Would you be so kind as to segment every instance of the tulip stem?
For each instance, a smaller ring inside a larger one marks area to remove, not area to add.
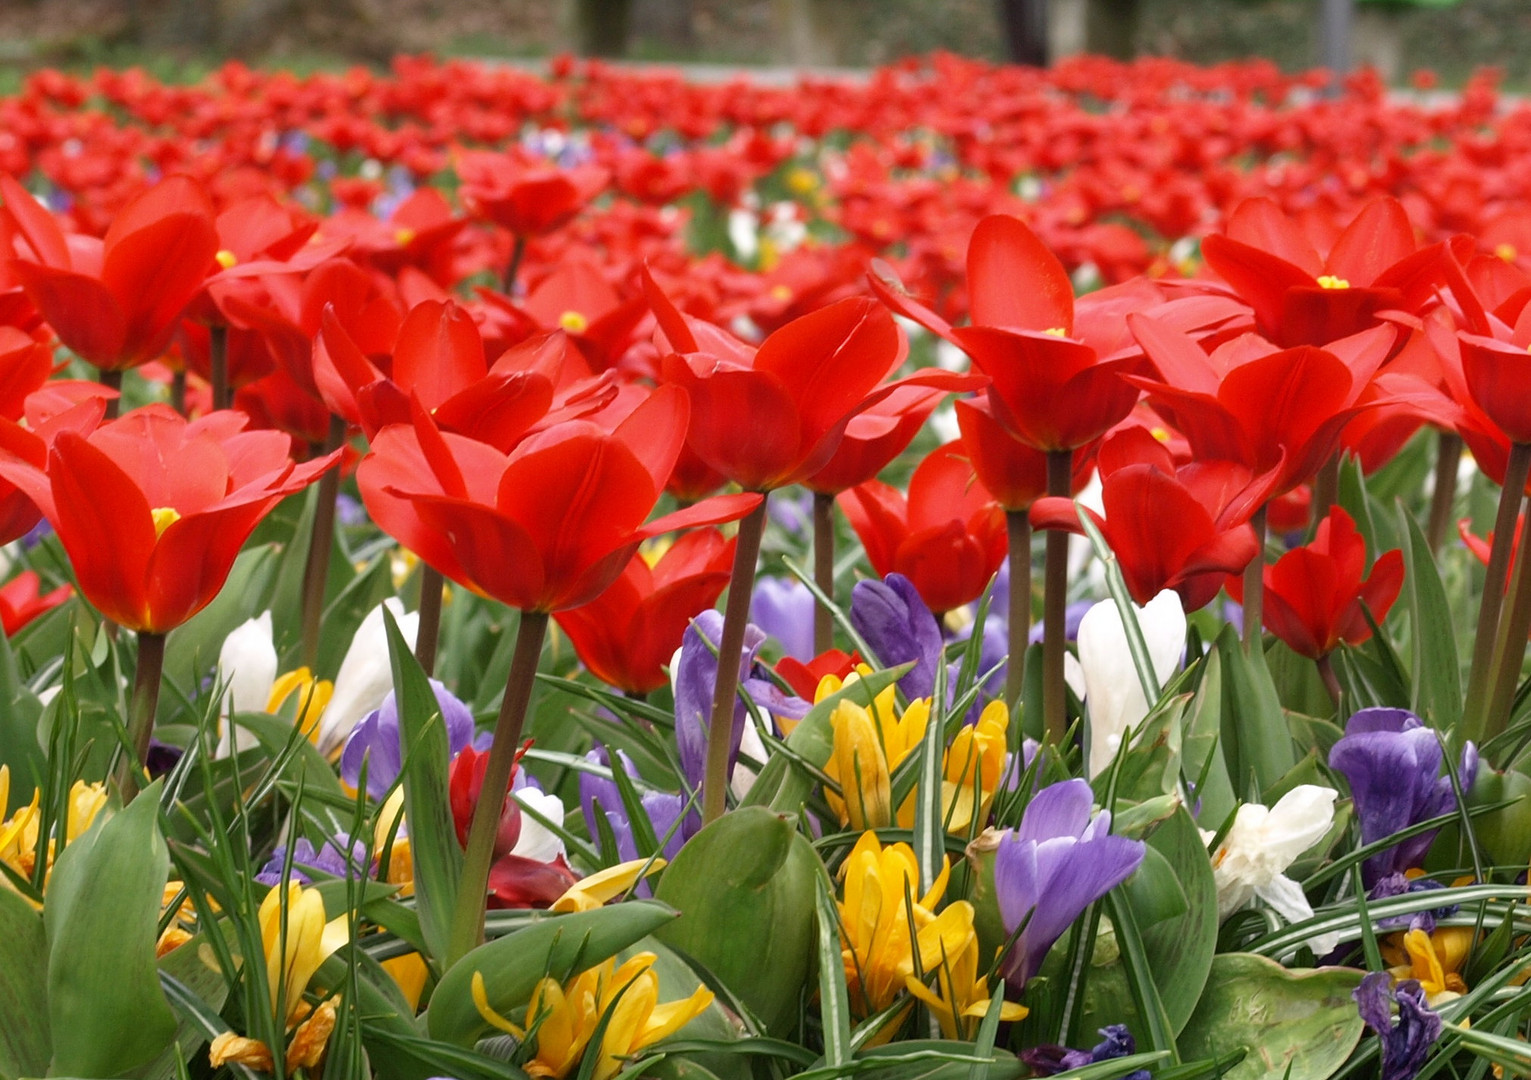
[[[1256,554],[1243,572],[1242,606],[1243,618],[1243,640],[1247,651],[1261,642],[1263,607],[1263,578],[1265,545],[1267,532],[1267,507],[1263,505],[1251,516],[1250,524],[1254,531],[1256,542]]]
[[[512,661],[477,804],[473,810],[443,971],[451,967],[463,956],[482,943],[485,907],[494,847],[534,685],[549,618],[545,612],[522,611]]]
[[[708,728],[708,738],[703,787],[703,821],[707,824],[724,814],[729,780],[729,752],[731,748],[734,704],[738,689],[739,667],[753,586],[766,516],[767,499],[763,497],[759,505],[740,521],[718,655],[717,674]]]
[[[1461,724],[1458,729],[1461,739],[1481,742],[1486,723],[1491,671],[1495,655],[1506,583],[1515,536],[1515,526],[1524,498],[1524,489],[1531,470],[1531,444],[1511,443],[1498,509],[1474,641],[1472,660]]]
[[[1330,654],[1327,653],[1316,659],[1316,665],[1327,692],[1336,708],[1340,707],[1342,689],[1333,667]]]
[[[1043,668],[1043,707],[1047,739],[1055,746],[1061,746],[1067,731],[1067,686],[1064,675],[1069,534],[1060,528],[1048,531],[1045,552]],[[1069,497],[1072,469],[1072,451],[1047,451],[1048,495]]]
[[[1503,732],[1509,720],[1524,659],[1528,634],[1531,630],[1531,530],[1524,530],[1513,562],[1510,609],[1499,625],[1491,676],[1489,702],[1481,732],[1481,741],[1488,741]]]
[[[329,564],[334,540],[335,509],[340,483],[340,467],[338,462],[322,475],[317,486],[317,497],[303,582],[301,622],[301,657],[303,665],[312,668],[317,659],[320,626],[325,597]],[[332,453],[340,447],[344,439],[346,425],[342,418],[332,415],[329,433],[322,453]]]
[[[123,379],[123,372],[119,370],[111,370],[103,369],[99,371],[98,380],[99,384],[114,393],[106,403],[104,419],[113,421],[120,415],[120,395]]]
[[[436,659],[445,581],[440,572],[422,562],[421,566],[419,603],[417,609],[419,616],[417,631],[416,658],[427,676],[434,676],[434,666]]]
[[[140,776],[147,759],[160,690],[166,639],[165,634],[140,631],[137,636],[138,648],[133,694],[131,700],[129,733],[133,756],[119,772],[119,787],[125,804],[131,802],[139,788]]]
[[[212,406],[214,410],[228,409],[232,407],[232,394],[229,382],[227,340],[227,327],[215,323],[210,326],[209,353]]]
[[[813,521],[814,575],[815,583],[825,596],[832,599],[834,594],[834,500],[831,494],[813,492]],[[814,609],[813,647],[816,656],[832,648],[833,638],[833,617],[831,609],[826,604],[816,603]]]
[[[1451,518],[1457,488],[1457,474],[1463,449],[1463,440],[1455,432],[1443,431],[1438,434],[1438,449],[1432,497],[1427,526],[1426,539],[1432,553],[1437,551],[1444,540]]]
[[[514,237],[511,255],[502,281],[502,292],[508,297],[512,297],[515,283],[524,256],[527,241],[524,236],[518,234]]]
[[[175,411],[183,416],[187,416],[187,404],[186,400],[187,384],[187,371],[183,368],[173,373],[170,389],[170,404]]]
[[[1314,481],[1311,505],[1311,528],[1316,529],[1318,523],[1326,517],[1330,508],[1338,499],[1340,452],[1337,451],[1329,456],[1319,470]]]
[[[1031,617],[1032,570],[1031,561],[1031,529],[1027,511],[1012,509],[1006,511],[1008,540],[1008,654],[1005,688],[1005,704],[1013,711],[1020,698],[1024,682],[1025,655],[1028,646]]]

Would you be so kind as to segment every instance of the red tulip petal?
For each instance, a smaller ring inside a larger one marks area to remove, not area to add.
[[[43,316],[67,347],[97,367],[113,368],[119,362],[125,347],[128,331],[126,317],[112,293],[97,279],[70,271],[61,270],[15,259],[9,266]]]
[[[65,431],[53,442],[48,471],[53,496],[55,517],[53,523],[68,554],[81,589],[94,606],[111,620],[136,630],[148,626],[149,609],[146,585],[148,568],[157,538],[150,505],[128,474],[105,453],[77,434]]]
[[[1323,261],[1296,223],[1283,212],[1274,200],[1263,196],[1243,200],[1229,216],[1226,231],[1229,239],[1267,252],[1304,272],[1311,280],[1323,273]]]
[[[427,301],[412,308],[400,328],[393,354],[392,380],[400,386],[409,387],[427,409],[434,410],[451,397],[483,377],[487,370],[482,341],[476,325],[467,311],[452,301]]]
[[[1388,269],[1416,251],[1415,235],[1407,214],[1399,202],[1392,198],[1379,198],[1368,203],[1342,233],[1331,250],[1326,261],[1326,272],[1350,282],[1352,287],[1372,286]]]
[[[992,215],[983,219],[975,229],[967,253],[967,277],[973,325],[1036,331],[1062,329],[1067,335],[1073,332],[1074,301],[1072,283],[1058,257],[1021,220],[1005,215]]]

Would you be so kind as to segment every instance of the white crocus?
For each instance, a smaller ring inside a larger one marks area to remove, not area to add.
[[[1142,722],[1150,710],[1132,656],[1118,608],[1110,598],[1091,607],[1080,623],[1077,642],[1089,720],[1089,775],[1092,779],[1106,768],[1114,758],[1126,731]],[[1166,589],[1136,611],[1138,623],[1150,656],[1157,681],[1161,687],[1176,670],[1183,652],[1186,629],[1185,615],[1178,594]]]
[[[746,757],[761,763],[768,761],[768,752],[752,717],[746,716],[740,747],[740,756],[735,765],[730,777],[730,790],[736,799],[742,802],[748,795],[754,784],[758,775],[754,769],[745,762]]]
[[[255,736],[231,723],[228,718],[237,713],[263,712],[267,709],[278,670],[278,656],[274,644],[271,611],[266,611],[238,626],[225,637],[218,657],[216,677],[218,686],[225,688],[220,714],[220,735],[216,756],[222,757],[251,748],[257,743]]]
[[[564,844],[558,835],[528,814],[522,813],[519,837],[511,853],[538,862],[550,862],[565,852]],[[529,808],[561,829],[564,821],[565,809],[560,797],[543,792],[534,787],[528,786],[514,791],[514,796],[524,808]]]
[[[1298,785],[1271,807],[1248,803],[1239,807],[1233,823],[1212,858],[1218,894],[1219,918],[1225,918],[1257,897],[1290,923],[1312,918],[1314,913],[1300,886],[1284,874],[1294,861],[1327,834],[1333,824],[1336,791],[1320,785]],[[1309,941],[1318,956],[1331,952],[1339,940],[1336,935],[1323,935]]]
[[[392,686],[390,657],[383,613],[385,607],[391,612],[407,645],[414,648],[419,618],[418,613],[405,613],[402,603],[396,598],[390,598],[367,614],[356,631],[335,678],[333,693],[320,721],[318,749],[327,756],[339,749],[357,723],[380,704]]]

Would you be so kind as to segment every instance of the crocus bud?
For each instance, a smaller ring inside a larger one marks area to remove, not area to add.
[[[278,657],[273,641],[272,617],[269,610],[235,628],[224,640],[217,661],[217,680],[226,690],[219,716],[224,719],[216,755],[221,757],[250,748],[256,744],[255,737],[245,730],[238,730],[226,719],[237,712],[261,712],[266,710],[278,670]]]
[[[1121,617],[1114,600],[1098,602],[1081,620],[1078,636],[1079,663],[1083,671],[1089,717],[1089,777],[1094,778],[1110,764],[1120,745],[1123,735],[1147,716],[1150,707],[1131,655]],[[1184,647],[1186,621],[1179,596],[1167,589],[1136,611],[1138,623],[1152,660],[1156,681],[1162,686],[1178,666]]]
[[[418,613],[405,613],[401,602],[396,598],[390,598],[367,614],[358,628],[344,657],[335,680],[333,693],[321,721],[318,748],[326,757],[336,751],[359,721],[379,706],[392,686],[391,664],[383,616],[384,606],[390,610],[406,643],[413,649],[419,618]]]

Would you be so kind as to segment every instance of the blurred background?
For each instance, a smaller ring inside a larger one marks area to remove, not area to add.
[[[227,58],[307,68],[383,62],[396,52],[530,59],[566,52],[638,60],[831,68],[868,66],[938,49],[987,58],[1046,62],[1088,50],[1121,58],[1157,54],[1204,63],[1260,55],[1292,71],[1326,62],[1325,29],[1338,17],[1347,21],[1350,58],[1373,65],[1392,83],[1406,82],[1417,69],[1432,68],[1445,86],[1460,82],[1477,65],[1502,67],[1509,88],[1531,87],[1531,0],[0,0],[0,73],[12,78],[41,65],[142,64],[161,77],[194,77]]]

